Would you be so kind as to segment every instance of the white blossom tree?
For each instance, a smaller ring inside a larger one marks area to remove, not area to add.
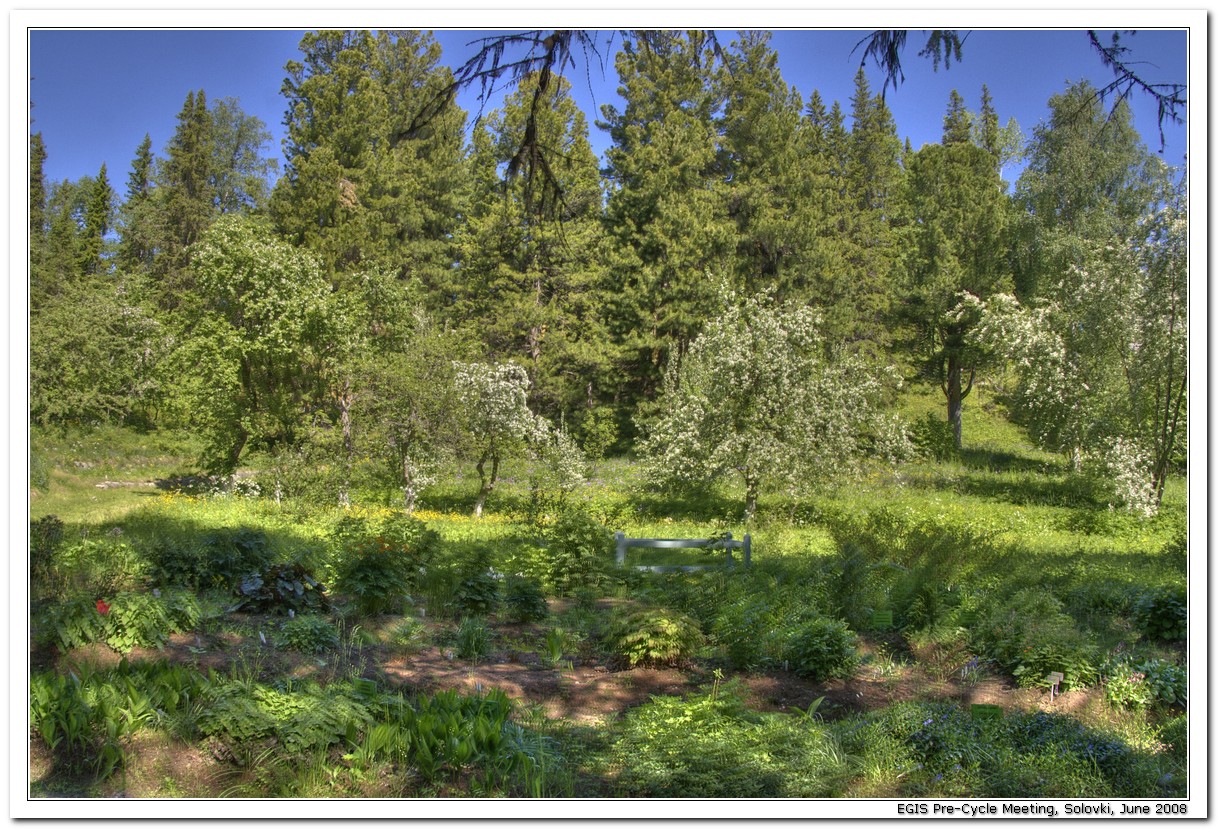
[[[751,521],[763,486],[781,486],[792,492],[800,492],[854,468],[869,451],[889,453],[904,440],[904,432],[878,416],[879,379],[849,356],[828,360],[814,311],[802,306],[777,307],[767,296],[755,296],[738,303],[729,293],[725,312],[709,322],[681,360],[666,371],[657,419],[650,426],[641,446],[650,480],[661,485],[705,485],[726,474],[738,474],[745,488],[745,519]]]
[[[1019,382],[1012,401],[1033,438],[1045,448],[1069,454],[1075,472],[1081,471],[1088,456],[1110,484],[1112,498],[1132,511],[1152,515],[1160,502],[1171,460],[1186,432],[1187,358],[1187,298],[1186,219],[1180,209],[1168,206],[1151,217],[1142,243],[1118,242],[1093,248],[1084,267],[1073,266],[1047,291],[1045,298],[1025,307],[1010,295],[998,295],[985,302],[968,295],[960,306],[972,306],[982,319],[971,335],[973,343],[1002,355],[1013,367]]]
[[[501,462],[506,458],[528,452],[561,480],[563,486],[569,486],[582,477],[583,457],[564,430],[553,427],[548,420],[532,413],[526,403],[530,382],[525,368],[511,362],[497,364],[454,362],[456,400],[462,410],[469,444],[478,460],[476,466],[481,481],[473,514],[480,518],[486,500],[498,481]]]

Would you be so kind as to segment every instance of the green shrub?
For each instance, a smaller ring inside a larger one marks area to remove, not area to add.
[[[421,572],[432,562],[438,538],[421,521],[403,513],[395,513],[384,520],[376,521],[345,515],[332,532],[332,537],[340,550],[335,583],[336,591],[354,596],[361,611],[370,615],[402,610],[407,595],[417,583]]]
[[[509,576],[506,581],[503,603],[511,620],[520,623],[540,621],[548,616],[549,610],[544,593],[536,580],[517,576]]]
[[[387,630],[386,637],[388,645],[396,651],[409,653],[418,650],[421,646],[426,634],[426,627],[417,619],[408,616],[403,618]]]
[[[277,644],[281,648],[309,654],[316,654],[337,649],[340,643],[339,631],[328,619],[313,615],[302,615],[284,621],[280,626]]]
[[[62,652],[85,646],[103,638],[106,627],[106,617],[97,601],[82,597],[60,602],[55,602],[41,609],[34,617],[35,640],[52,644]]]
[[[788,663],[792,672],[817,681],[848,677],[858,664],[857,643],[856,637],[843,621],[826,618],[816,618],[797,625],[784,639],[780,658]]]
[[[328,606],[324,585],[320,584],[302,563],[273,565],[261,573],[251,574],[242,579],[236,591],[241,600],[237,607],[260,613],[296,613],[325,610]]]
[[[104,538],[84,538],[60,546],[55,555],[55,566],[57,573],[57,587],[65,594],[82,594],[95,597],[112,595],[120,591],[141,588],[146,584],[149,569],[146,560],[133,546],[117,535],[112,534]]]
[[[192,630],[198,623],[200,616],[198,601],[193,595],[181,592],[167,592],[161,596],[157,592],[126,592],[115,596],[108,608],[104,633],[106,644],[118,653],[127,653],[136,647],[148,647],[163,648],[171,634]]]
[[[64,535],[64,524],[56,515],[48,515],[41,519],[30,522],[30,573],[32,589],[41,592],[53,592],[58,589],[62,589],[62,581],[57,570],[56,561],[56,554],[63,541]]]
[[[1043,590],[1029,588],[1018,592],[1005,602],[992,605],[970,631],[970,641],[974,649],[1014,675],[1022,687],[1045,686],[1049,672],[1061,672],[1065,677],[1061,684],[1062,690],[1074,690],[1094,685],[1099,678],[1097,652],[1092,638],[1078,629],[1072,618],[1063,612],[1061,603]]]
[[[549,557],[549,583],[558,595],[569,595],[579,588],[599,586],[605,578],[613,547],[613,537],[610,530],[582,511],[572,510],[563,513],[549,530],[546,538]]]
[[[499,579],[493,571],[486,569],[468,573],[458,582],[454,596],[454,603],[459,615],[488,617],[496,608],[500,600],[500,586]]]
[[[1135,603],[1133,609],[1133,621],[1142,633],[1152,639],[1166,641],[1183,641],[1187,636],[1187,601],[1184,588],[1179,586],[1168,586],[1144,593]]]
[[[1187,702],[1187,673],[1184,668],[1167,661],[1158,659],[1139,661],[1133,668],[1141,675],[1142,683],[1154,702],[1166,705],[1184,706]]]
[[[611,622],[606,635],[607,646],[612,654],[626,659],[632,667],[640,665],[669,665],[691,658],[705,641],[695,621],[684,614],[658,608],[652,608],[622,614]]]
[[[923,417],[912,424],[910,431],[910,438],[921,455],[939,461],[953,460],[959,457],[959,451],[956,446],[952,425],[945,419],[931,412],[926,412]]]
[[[152,543],[147,553],[152,569],[151,575],[155,584],[199,590],[216,588],[234,590],[248,574],[262,571],[271,564],[273,556],[267,535],[260,529],[247,527],[221,529],[199,535],[184,529],[160,534]]]

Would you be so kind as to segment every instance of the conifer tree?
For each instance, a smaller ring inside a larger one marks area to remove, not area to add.
[[[129,273],[146,272],[150,269],[153,255],[155,211],[153,204],[154,160],[150,135],[146,134],[136,152],[129,175],[126,196],[121,209],[121,220],[117,258],[119,267]]]
[[[595,293],[601,275],[600,254],[603,249],[598,168],[588,138],[586,121],[569,95],[566,81],[549,87],[547,104],[536,116],[537,142],[548,150],[546,158],[522,163],[545,163],[561,197],[550,199],[546,191],[528,191],[528,175],[505,179],[500,173],[518,147],[536,86],[526,79],[500,110],[491,114],[475,130],[470,163],[471,192],[465,225],[459,237],[460,266],[454,271],[452,321],[464,323],[484,345],[493,360],[513,359],[530,372],[530,402],[536,411],[555,417],[564,415],[579,419],[598,402],[600,379],[608,370],[607,351]]]
[[[613,144],[606,152],[609,191],[605,220],[610,241],[605,314],[621,355],[621,370],[626,379],[623,397],[628,404],[655,396],[665,365],[691,342],[714,309],[707,274],[729,269],[735,241],[716,169],[720,148],[714,120],[722,107],[717,85],[711,82],[720,69],[713,47],[701,33],[659,32],[645,41],[625,40],[616,62],[625,109],[603,106],[601,126],[609,131]]]
[[[909,181],[915,251],[909,262],[910,286],[905,309],[921,334],[921,346],[931,373],[940,383],[947,401],[947,421],[951,424],[956,448],[962,445],[963,401],[971,391],[980,355],[967,346],[967,334],[977,320],[957,308],[965,293],[981,299],[1010,288],[1010,277],[1007,256],[1009,209],[1003,183],[990,153],[970,141],[946,140],[962,133],[949,125],[967,123],[959,96],[953,93],[945,120],[944,144],[927,145],[909,159]]]
[[[97,177],[91,184],[85,212],[81,249],[80,270],[83,275],[99,275],[104,269],[103,253],[105,245],[105,237],[111,228],[115,195],[109,183],[105,164],[103,163]]]
[[[30,143],[29,220],[31,261],[40,261],[46,236],[46,202],[47,198],[44,168],[47,157],[47,151],[40,132],[30,135]]]
[[[451,104],[417,130],[409,129],[418,111],[450,81],[449,71],[439,66],[440,48],[432,36],[418,31],[311,31],[300,41],[301,59],[288,62],[283,91],[288,100],[285,173],[272,194],[271,211],[279,228],[290,240],[315,251],[331,274],[381,267],[393,268],[401,277],[414,276],[439,292],[453,260],[451,237],[457,220],[462,180],[461,146],[464,114]]]

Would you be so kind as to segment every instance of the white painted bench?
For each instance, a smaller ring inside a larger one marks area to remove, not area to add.
[[[742,549],[743,565],[748,568],[751,564],[751,536],[746,533],[742,540],[733,540],[731,533],[727,533],[724,538],[706,539],[681,539],[629,538],[621,531],[615,533],[616,549],[616,565],[625,566],[627,548],[684,549],[723,549],[726,554],[726,565],[732,568],[735,564],[733,550]],[[657,572],[692,571],[708,569],[717,565],[636,565],[635,569]]]

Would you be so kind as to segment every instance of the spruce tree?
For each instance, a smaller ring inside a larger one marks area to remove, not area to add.
[[[625,40],[616,60],[624,109],[604,105],[601,126],[609,131],[613,143],[606,153],[609,184],[606,225],[610,241],[606,287],[606,319],[621,356],[620,369],[625,378],[622,396],[627,405],[655,397],[666,365],[691,342],[715,307],[708,286],[731,266],[736,234],[726,210],[717,168],[720,148],[715,121],[722,104],[714,78],[721,69],[713,47],[701,33],[659,32],[645,41]]]
[[[103,258],[106,234],[111,230],[115,195],[108,181],[106,166],[103,162],[97,177],[91,184],[85,211],[79,268],[81,273],[87,275],[98,275],[104,270],[105,264]]]
[[[117,259],[120,268],[129,273],[145,273],[150,270],[152,262],[156,216],[153,202],[154,158],[152,152],[150,135],[146,134],[136,151],[128,178],[126,197],[121,209],[121,218]]]
[[[547,105],[534,115],[537,142],[549,149],[548,156],[523,163],[544,163],[557,189],[529,191],[527,175],[505,178],[501,173],[520,145],[536,87],[526,78],[502,109],[490,114],[475,131],[470,159],[470,195],[466,221],[459,237],[460,266],[453,271],[453,304],[449,314],[453,322],[465,325],[493,360],[513,360],[526,367],[530,376],[530,402],[535,410],[556,418],[562,414],[578,421],[606,394],[600,379],[608,372],[608,354],[596,291],[601,275],[600,255],[603,249],[598,164],[588,139],[587,123],[571,97],[565,81],[549,87]]]
[[[29,241],[32,263],[40,260],[46,237],[46,202],[47,198],[44,168],[47,157],[47,151],[40,132],[30,135],[29,225],[30,231]]]

